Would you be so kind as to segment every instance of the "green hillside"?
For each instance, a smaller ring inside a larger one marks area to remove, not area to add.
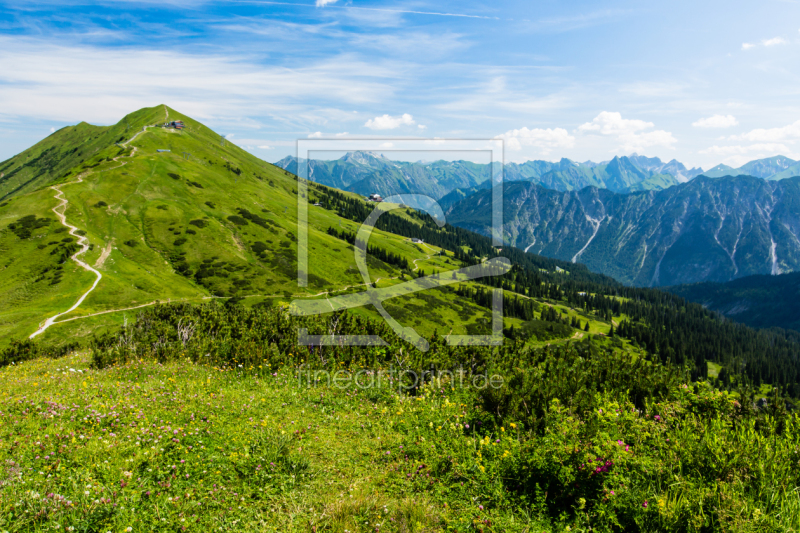
[[[148,108],[129,114],[114,126],[106,127],[94,126],[83,122],[77,125],[60,129],[32,147],[0,164],[0,201],[32,191],[67,177],[71,171],[91,160],[93,165],[113,154],[113,143],[123,143],[141,130],[142,126],[155,123],[163,117],[163,111],[158,108]]]
[[[672,175],[666,174],[656,174],[629,186],[624,190],[627,192],[632,192],[652,190],[656,191],[666,189],[680,183]]]
[[[249,306],[283,306],[297,298],[324,298],[363,291],[365,282],[357,269],[353,252],[357,228],[375,207],[358,196],[311,183],[308,190],[309,252],[308,287],[297,286],[297,177],[225,141],[205,126],[163,105],[135,113],[145,124],[119,144],[112,143],[47,186],[0,203],[3,301],[10,302],[0,312],[0,335],[3,345],[32,335],[42,323],[56,322],[35,339],[43,346],[61,345],[114,329],[156,302],[202,303],[215,299],[234,300]],[[413,327],[423,336],[490,333],[491,287],[504,290],[504,336],[531,346],[568,342],[590,336],[615,349],[690,366],[694,376],[705,376],[707,359],[725,365],[734,354],[718,346],[744,342],[749,347],[740,353],[750,379],[794,387],[800,368],[794,356],[800,347],[780,334],[757,333],[713,320],[713,315],[696,304],[679,313],[683,300],[669,300],[659,291],[628,288],[577,263],[537,256],[512,247],[495,248],[486,237],[449,225],[440,228],[428,215],[402,208],[379,218],[368,253],[369,280],[378,288],[403,283],[413,277],[448,271],[503,256],[514,266],[503,276],[416,293],[387,301],[386,308],[406,327]],[[352,315],[376,319],[376,310],[369,307],[350,310]],[[157,126],[179,119],[187,126],[183,130]],[[65,213],[70,230],[61,224],[52,209]]]
[[[365,283],[355,265],[352,243],[330,234],[329,229],[353,235],[369,209],[357,196],[309,184],[309,287],[297,289],[297,177],[247,153],[192,119],[162,105],[134,113],[112,128],[93,128],[93,155],[68,170],[38,177],[39,188],[27,193],[21,190],[0,204],[2,266],[0,296],[6,304],[0,311],[0,345],[31,335],[44,320],[69,309],[91,288],[97,276],[68,258],[81,250],[81,238],[85,238],[89,249],[78,258],[103,276],[77,309],[61,316],[40,338],[45,342],[62,342],[74,334],[81,338],[134,316],[137,308],[159,301],[203,302],[214,298],[241,298],[249,305],[287,303],[293,299],[361,290]],[[415,236],[413,226],[405,237],[378,230],[372,235],[369,265],[371,279],[383,287],[418,273],[455,269],[465,264],[433,245],[412,244],[409,237]],[[472,302],[455,303],[456,293],[442,293],[437,296],[414,295],[391,303],[406,323],[429,335],[438,329],[461,335],[485,322],[488,310]],[[82,153],[81,137],[67,137],[63,146],[51,135],[46,151]],[[66,221],[77,229],[71,234],[51,209],[65,210],[57,197],[66,199]],[[181,119],[187,127],[183,130],[151,126]],[[352,202],[359,214],[343,212],[344,201]],[[418,305],[423,313],[401,312]],[[354,312],[377,317],[373,311],[361,309]],[[509,316],[506,326],[522,323]],[[127,138],[120,141],[118,133],[127,129]],[[324,198],[323,207],[313,205]]]
[[[296,222],[297,200],[295,178],[227,142],[224,146],[219,136],[199,123],[163,106],[131,114],[127,121],[141,131],[144,124],[162,123],[166,118],[185,121],[185,131],[150,127],[125,147],[114,145],[120,131],[125,131],[125,120],[109,128],[81,127],[63,129],[64,135],[90,129],[94,135],[88,147],[94,154],[66,172],[61,170],[72,161],[62,157],[53,174],[37,177],[39,189],[24,195],[22,189],[0,206],[0,219],[11,225],[35,216],[28,237],[3,225],[0,242],[3,252],[2,299],[9,304],[2,309],[0,331],[3,339],[36,330],[36,324],[55,311],[68,309],[91,284],[95,276],[66,258],[77,250],[76,236],[71,237],[50,210],[58,204],[55,190],[41,186],[56,183],[69,202],[66,213],[68,221],[86,234],[90,249],[81,259],[97,268],[104,277],[78,310],[61,320],[160,300],[259,295],[291,299],[296,277]],[[351,247],[325,232],[330,225],[355,230],[356,225],[327,211],[311,208],[309,295],[363,283],[356,271]],[[46,151],[66,153],[81,145],[79,137],[67,136],[63,147],[58,144],[60,136],[52,136],[13,160],[24,160],[28,152]],[[374,241],[416,260],[427,256],[402,238],[392,238],[378,231]],[[375,260],[371,274],[376,278],[397,277],[398,270]]]
[[[372,307],[333,311],[339,296],[365,291],[353,254],[358,227],[376,207],[354,194],[308,183],[308,287],[297,286],[298,178],[245,152],[194,120],[162,105],[135,113],[140,122],[120,141],[113,127],[95,130],[109,142],[67,170],[42,176],[32,190],[18,190],[0,204],[0,439],[0,531],[394,531],[794,531],[800,522],[797,418],[792,412],[800,394],[800,343],[796,334],[776,329],[756,331],[665,291],[625,286],[574,261],[551,259],[508,246],[495,247],[488,238],[405,207],[379,217],[367,250],[370,282],[380,289],[436,274],[451,285],[385,301],[385,308],[402,326],[415,328],[429,344],[424,352],[394,333]],[[498,346],[450,345],[450,335],[491,333],[493,289],[503,294],[503,332]],[[570,220],[588,220],[583,206],[613,206],[623,195],[588,189],[571,194]],[[378,335],[386,345],[299,344],[300,327],[315,335]],[[450,270],[491,262],[511,265],[505,274],[463,283]],[[733,182],[702,178],[688,191],[685,185],[637,196],[646,200]],[[332,309],[320,316],[300,316],[290,301],[306,297]],[[547,205],[551,191],[529,184]],[[758,180],[755,189],[791,186]],[[39,325],[55,323],[30,340]],[[178,119],[186,128],[162,127]],[[474,222],[490,217],[478,210]]]

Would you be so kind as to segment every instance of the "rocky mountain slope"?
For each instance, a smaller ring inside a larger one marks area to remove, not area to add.
[[[534,183],[518,182],[504,184],[504,235],[508,243],[534,253],[585,264],[593,270],[610,275],[623,282],[643,286],[661,286],[708,281],[726,281],[753,274],[777,274],[800,269],[800,177],[775,181],[745,176],[713,179],[701,176],[688,182],[659,191],[620,194],[594,187],[568,192],[555,191]],[[491,222],[491,190],[481,190],[453,205],[447,212],[447,222],[488,235]]]

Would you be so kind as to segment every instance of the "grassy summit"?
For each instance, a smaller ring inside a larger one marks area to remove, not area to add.
[[[80,258],[103,274],[98,286],[75,311],[64,316],[41,337],[47,342],[63,339],[65,332],[82,336],[123,320],[123,311],[157,301],[198,301],[218,297],[242,297],[250,304],[274,302],[357,289],[364,284],[354,262],[352,245],[328,233],[330,228],[354,235],[360,221],[341,216],[328,205],[313,207],[330,190],[309,184],[309,286],[304,290],[297,289],[297,177],[247,153],[198,122],[167,107],[159,106],[135,112],[113,126],[105,128],[82,125],[63,129],[5,164],[9,171],[7,199],[0,202],[0,219],[7,223],[0,232],[2,259],[0,298],[6,303],[0,311],[0,345],[34,332],[45,318],[69,309],[94,281],[95,276],[68,259],[78,249],[75,236],[70,236],[51,210],[58,205],[56,185],[67,201],[66,220],[88,238],[90,250]],[[410,239],[377,230],[370,244],[394,256],[394,262],[370,255],[370,276],[380,284],[400,282],[401,275],[457,268],[462,264],[436,246],[413,244]],[[465,334],[464,325],[484,318],[485,310],[468,303],[459,316],[452,312],[447,296],[439,296],[441,313],[430,310],[430,303],[409,296],[406,303],[429,307],[425,314],[412,317],[426,334],[438,328]],[[24,163],[46,152],[54,154],[33,180],[34,166]],[[149,126],[180,119],[187,125],[184,130]],[[353,200],[359,197],[345,193],[343,198]]]

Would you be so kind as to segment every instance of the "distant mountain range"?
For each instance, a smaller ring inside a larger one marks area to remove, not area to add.
[[[404,162],[391,160],[379,153],[358,151],[348,153],[336,160],[308,160],[308,176],[311,181],[365,195],[376,193],[384,195],[416,193],[428,195],[439,200],[454,191],[459,199],[469,192],[489,187],[491,172],[489,164],[479,164],[467,161]],[[660,190],[688,180],[702,173],[701,169],[688,169],[676,159],[666,163],[657,158],[634,155],[614,158],[610,161],[599,163],[588,162],[578,163],[565,158],[555,163],[539,160],[504,164],[504,181],[532,181],[552,189],[562,191],[578,190],[588,186],[604,188],[617,192],[630,192],[644,190]],[[288,156],[274,164],[295,174],[298,169],[296,157]]]
[[[773,181],[800,175],[800,162],[781,156],[752,161],[737,169],[721,164],[705,172],[700,168],[689,168],[675,159],[665,162],[656,157],[646,157],[635,153],[599,163],[588,161],[581,163],[564,158],[557,162],[539,160],[504,164],[503,177],[505,182],[524,181],[532,182],[557,191],[572,191],[590,187],[601,188],[620,193],[665,189],[703,175],[710,177],[749,175]],[[445,208],[480,190],[489,188],[491,171],[488,164],[479,164],[467,161],[402,162],[389,159],[382,154],[358,151],[348,153],[336,160],[309,160],[308,176],[312,181],[364,195],[378,193],[383,195],[416,193],[434,197]],[[275,164],[294,174],[298,170],[296,157],[288,156]]]
[[[721,177],[730,175],[734,176],[739,175],[748,175],[775,181],[800,175],[800,162],[788,158],[784,156],[775,156],[773,157],[751,161],[740,167],[735,169],[725,165],[719,165],[703,173],[703,175],[710,177]]]
[[[617,192],[632,192],[642,190],[660,190],[684,182],[702,173],[702,169],[696,168],[688,169],[681,163],[675,160],[665,163],[658,158],[649,158],[635,154],[629,156],[615,157],[610,161],[599,163],[588,162],[578,163],[565,158],[556,163],[541,161],[530,161],[520,164],[511,163],[504,165],[504,181],[514,181],[523,180],[536,182],[548,188],[561,191],[578,190],[588,186],[604,188]]]
[[[553,163],[539,160],[504,164],[504,238],[509,244],[552,258],[584,263],[594,270],[614,277],[622,282],[644,286],[663,286],[708,281],[723,282],[750,275],[800,271],[800,179],[787,179],[800,174],[800,162],[781,156],[752,161],[736,169],[722,165],[705,172],[700,168],[689,168],[674,159],[668,162],[634,154],[599,163],[588,161],[580,163],[565,159]],[[489,166],[466,161],[398,162],[373,152],[352,152],[332,161],[310,160],[308,172],[310,180],[360,194],[424,194],[435,198],[446,212],[448,222],[488,235],[490,222],[491,170]],[[297,172],[297,160],[290,156],[275,164],[291,172]]]
[[[385,197],[394,194],[422,194],[438,199],[455,189],[474,187],[483,182],[489,183],[490,175],[489,165],[464,161],[406,162],[389,160],[381,154],[372,152],[359,151],[348,153],[336,160],[308,160],[308,179],[321,184],[365,195],[377,193]],[[298,173],[297,159],[291,155],[274,164],[294,174]]]
[[[610,275],[625,283],[643,286],[663,286],[708,281],[727,281],[752,274],[776,274],[800,269],[800,177],[774,181],[749,176],[727,177],[715,179],[702,176],[663,190],[621,194],[595,187],[574,191],[556,191],[531,182],[504,183],[504,238],[510,244],[538,254],[585,264],[595,271]],[[488,235],[491,223],[491,190],[478,191],[452,205],[446,212],[449,223]]]

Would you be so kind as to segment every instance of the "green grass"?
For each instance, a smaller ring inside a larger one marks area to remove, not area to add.
[[[309,388],[307,380],[297,380],[291,369],[265,364],[224,370],[179,360],[165,365],[146,360],[94,371],[85,353],[61,359],[40,359],[0,370],[0,408],[5,418],[0,430],[0,528],[9,532],[38,531],[189,531],[520,531],[610,530],[615,519],[644,531],[705,531],[704,526],[731,531],[797,531],[800,503],[794,493],[779,495],[765,477],[778,475],[777,465],[784,465],[792,438],[781,436],[770,460],[750,453],[769,439],[747,429],[734,430],[721,419],[684,417],[681,411],[694,403],[725,411],[731,402],[723,393],[698,389],[651,408],[661,417],[641,416],[607,398],[602,406],[612,414],[602,419],[609,442],[599,441],[585,448],[577,443],[583,426],[555,403],[547,419],[551,431],[538,436],[510,418],[493,424],[472,389],[452,388],[448,382],[435,382],[413,397],[386,386],[370,389],[320,384]],[[614,456],[615,469],[602,483],[597,500],[574,497],[562,516],[547,514],[544,498],[519,496],[513,481],[536,472],[542,483],[572,462],[574,457]],[[750,467],[763,469],[758,482],[714,478],[744,458]],[[712,446],[703,433],[713,430],[716,436]],[[633,451],[628,453],[615,441],[626,442]]]
[[[93,249],[82,258],[93,265],[108,246],[111,253],[100,268],[104,278],[79,308],[60,320],[144,304],[156,300],[188,300],[210,295],[280,297],[286,300],[364,283],[355,266],[352,246],[325,233],[331,226],[355,232],[359,225],[321,208],[309,207],[309,288],[300,291],[296,286],[297,266],[297,198],[294,177],[227,142],[223,148],[219,136],[204,126],[170,109],[169,118],[184,120],[188,128],[180,132],[153,127],[137,136],[125,151],[112,144],[59,179],[68,202],[67,220],[86,232]],[[27,194],[21,192],[0,208],[0,220],[8,223],[30,214],[52,218],[51,224],[24,241],[9,231],[0,230],[0,249],[4,251],[5,269],[0,272],[4,302],[9,302],[0,313],[0,345],[33,332],[43,319],[70,307],[91,284],[93,276],[67,261],[58,287],[32,282],[41,270],[58,265],[48,249],[36,251],[36,244],[50,241],[60,225],[48,209],[56,205],[55,192],[46,187]],[[371,243],[400,254],[427,271],[457,268],[461,265],[440,256],[426,258],[440,250],[411,244],[407,239],[376,230]],[[129,118],[130,136],[146,124],[163,121],[164,106],[138,112],[136,121]],[[90,148],[78,133],[50,138],[48,146]],[[398,277],[401,271],[380,261],[370,260],[371,279]],[[234,223],[230,217],[238,217],[243,208],[264,220],[263,225]],[[213,274],[201,282],[178,271],[183,264],[194,275],[205,263]],[[120,125],[98,130],[93,142],[118,136]],[[262,256],[252,249],[258,242],[267,246]],[[81,173],[83,183],[71,183]],[[107,161],[107,156],[118,156],[116,161]],[[173,150],[168,153],[156,152],[162,148]],[[182,152],[192,153],[184,160]]]

